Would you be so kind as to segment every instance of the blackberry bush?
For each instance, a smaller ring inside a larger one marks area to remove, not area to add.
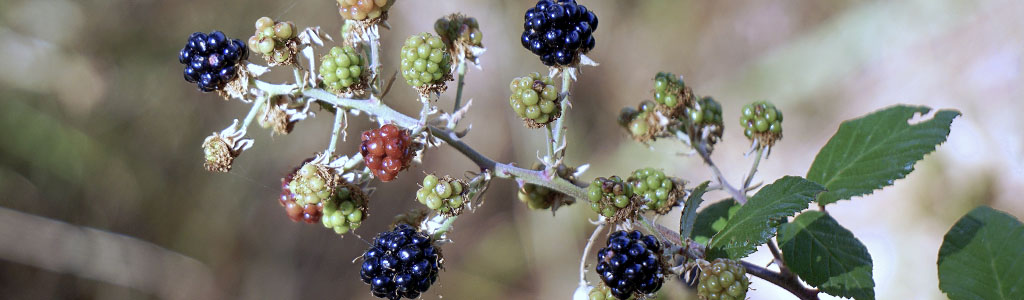
[[[778,140],[782,138],[782,123],[783,119],[781,111],[777,110],[774,105],[765,101],[758,101],[743,106],[740,122],[744,129],[744,135],[750,139],[757,140],[759,147],[771,147]]]
[[[717,259],[712,262],[704,260],[698,260],[698,264],[701,272],[698,287],[698,295],[701,300],[740,300],[745,299],[749,284],[745,268],[737,261],[725,259]]]
[[[361,141],[360,152],[363,157],[365,164],[379,180],[386,182],[393,180],[400,171],[407,168],[415,152],[414,146],[408,132],[399,128],[392,124],[387,124],[378,129],[363,132],[361,136]]]
[[[441,38],[428,33],[422,33],[408,38],[401,50],[401,67],[402,75],[410,86],[423,90],[443,90],[445,81],[451,80],[451,58]]]
[[[211,92],[223,89],[226,84],[238,78],[239,64],[248,58],[248,50],[245,44],[236,39],[229,39],[220,31],[213,31],[208,34],[197,32],[190,35],[186,44],[179,52],[179,62],[185,66],[184,73],[185,80],[191,83],[195,83],[202,92]]]
[[[344,93],[365,88],[366,77],[364,75],[365,68],[363,64],[364,61],[361,55],[351,46],[342,47],[334,47],[321,59],[320,74],[322,80],[327,89],[335,93]]]
[[[372,245],[363,255],[363,260],[360,275],[363,282],[371,286],[371,293],[376,297],[396,300],[402,298],[415,299],[428,290],[431,285],[436,281],[440,267],[443,261],[440,255],[440,249],[434,245],[430,237],[423,232],[419,232],[409,225],[402,224],[397,226],[391,231],[379,233],[374,239]]]
[[[298,31],[294,24],[290,22],[278,22],[268,17],[261,17],[255,23],[256,31],[254,35],[249,38],[248,43],[249,47],[263,56],[264,60],[273,65],[280,64],[290,64],[294,62],[294,55],[296,54],[298,42],[296,38]]]
[[[585,54],[594,48],[596,42],[592,33],[597,29],[598,19],[595,14],[584,6],[577,4],[575,0],[554,2],[549,0],[541,0],[533,7],[528,9],[525,14],[524,30],[521,36],[521,42],[523,46],[539,57],[542,63],[547,66],[566,66],[578,62],[580,54]]]
[[[649,235],[643,235],[640,231],[617,231],[611,234],[604,248],[600,249],[597,253],[598,264],[596,270],[603,282],[610,288],[612,295],[619,299],[627,299],[632,295],[641,296],[653,293],[660,289],[665,279],[661,252],[662,248],[656,237]]]
[[[511,94],[509,98],[510,105],[515,113],[526,122],[527,126],[533,128],[539,128],[550,122],[554,121],[560,115],[560,111],[558,93],[550,77],[546,76],[541,76],[539,73],[535,72],[526,76],[513,79],[510,85]]]
[[[439,178],[435,175],[426,175],[423,180],[421,187],[416,194],[416,199],[422,204],[433,210],[438,210],[441,214],[450,215],[458,215],[468,203],[467,199],[465,195],[467,184],[459,180],[454,179],[449,176]]]
[[[510,82],[509,106],[531,127],[547,128],[533,168],[518,167],[525,162],[499,162],[470,146],[465,118],[481,106],[462,105],[466,66],[484,53],[479,20],[457,13],[446,15],[433,24],[438,36],[425,33],[408,38],[401,48],[401,69],[404,80],[420,92],[423,109],[409,116],[388,105],[391,84],[381,63],[381,30],[393,0],[338,0],[339,13],[345,18],[339,43],[348,47],[324,47],[324,41],[336,41],[318,27],[298,29],[291,23],[261,17],[248,44],[226,38],[222,32],[193,33],[178,57],[185,66],[184,78],[204,90],[251,106],[248,113],[202,141],[204,167],[211,171],[228,172],[237,157],[255,144],[247,132],[253,122],[280,134],[288,133],[299,120],[324,114],[335,114],[328,147],[282,178],[279,201],[292,221],[319,222],[340,235],[364,226],[376,181],[389,182],[410,165],[421,150],[446,149],[459,152],[475,164],[470,182],[428,174],[416,194],[417,200],[433,210],[419,209],[400,215],[393,229],[378,234],[364,255],[360,274],[374,296],[392,299],[420,297],[436,280],[442,260],[436,244],[447,241],[458,215],[478,205],[492,178],[515,180],[520,188],[516,197],[533,209],[557,210],[584,198],[599,215],[593,222],[596,227],[581,257],[580,280],[574,298],[610,299],[649,298],[672,274],[682,277],[703,299],[742,299],[750,285],[745,272],[782,287],[800,299],[816,299],[821,292],[854,299],[874,299],[873,282],[838,280],[844,278],[872,278],[869,253],[854,236],[823,211],[828,204],[866,195],[908,175],[916,162],[944,141],[957,112],[901,104],[840,124],[838,131],[819,152],[805,177],[787,176],[766,184],[755,181],[760,160],[781,136],[782,112],[765,101],[748,104],[738,113],[746,136],[755,141],[751,167],[736,185],[715,164],[710,153],[724,130],[722,104],[710,97],[700,97],[676,74],[660,71],[654,78],[653,99],[622,110],[618,122],[632,138],[645,144],[658,138],[681,141],[683,148],[657,149],[699,158],[714,176],[692,188],[652,167],[633,171],[628,179],[598,177],[587,184],[576,181],[590,164],[568,167],[566,153],[580,153],[567,137],[566,119],[579,64],[592,65],[583,56],[594,48],[595,14],[573,0],[541,1],[527,9],[520,43],[539,58],[561,82],[557,93],[552,79],[535,72]],[[950,231],[939,255],[940,288],[949,292],[957,282],[946,269],[976,260],[974,249],[1016,249],[1024,246],[992,232],[1015,232],[1020,223],[983,208],[973,211],[968,225],[960,224]],[[349,116],[367,117],[383,126],[361,132],[359,150],[338,148],[349,132]],[[614,231],[603,249],[598,250],[595,268],[602,282],[595,289],[587,279],[589,251],[606,227]],[[739,261],[762,245],[769,245],[780,272]],[[454,65],[458,76],[451,110],[441,100]],[[846,268],[824,268],[807,262],[826,254]],[[293,74],[284,82],[269,82],[264,75],[282,69]],[[728,200],[704,204],[708,191],[728,193]],[[249,49],[263,55],[269,66],[246,61]],[[679,220],[663,220],[676,206],[682,210]],[[1009,282],[1019,274],[987,274]],[[805,243],[808,237],[837,243]],[[998,218],[1006,222],[984,224],[986,218]],[[645,59],[643,53],[630,53],[630,59]],[[653,237],[630,230],[640,226]],[[315,75],[307,66],[318,65],[321,72]],[[498,40],[498,46],[516,42]],[[949,298],[960,299],[955,289]],[[910,120],[917,114],[926,120]],[[814,202],[821,210],[809,210]]]

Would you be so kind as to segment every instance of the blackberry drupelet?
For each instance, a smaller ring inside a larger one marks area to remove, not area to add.
[[[339,8],[339,13],[344,19],[358,21],[368,21],[372,22],[381,18],[394,3],[394,0],[337,0]]]
[[[584,6],[577,4],[575,0],[554,2],[549,0],[541,0],[533,7],[528,9],[525,14],[524,30],[521,36],[522,45],[540,58],[541,62],[548,66],[566,66],[577,62],[579,55],[587,53],[593,49],[596,42],[592,33],[598,28],[598,19],[595,14]]]
[[[426,292],[437,279],[439,268],[443,261],[440,256],[440,250],[432,242],[431,238],[425,232],[418,232],[411,226],[404,224],[400,224],[391,231],[380,233],[375,237],[372,245],[362,256],[363,260],[360,275],[363,282],[370,285],[372,294],[377,297],[395,300],[402,298],[413,299],[419,297],[421,293]]]
[[[634,204],[633,197],[634,195],[633,186],[625,182],[618,176],[612,176],[608,178],[601,177],[594,179],[588,187],[588,200],[590,200],[592,210],[600,214],[614,222],[621,221],[635,215],[637,207],[630,207]],[[626,214],[620,214],[619,211],[626,211]]]
[[[237,78],[238,63],[248,58],[248,50],[245,44],[241,40],[229,39],[220,31],[214,31],[207,34],[198,31],[190,35],[186,44],[179,52],[179,62],[185,66],[183,74],[186,81],[197,84],[198,88],[204,92],[210,92],[222,89],[227,83]]]
[[[653,293],[659,290],[665,280],[661,256],[661,245],[653,235],[644,235],[638,231],[625,232],[620,230],[611,234],[604,248],[600,249],[597,254],[598,262],[596,270],[603,282],[610,288],[613,295],[620,299],[626,299],[635,294],[639,296]]]

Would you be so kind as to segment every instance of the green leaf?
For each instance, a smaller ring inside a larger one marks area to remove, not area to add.
[[[786,264],[792,271],[809,284],[831,295],[857,299],[874,299],[874,282],[872,278],[872,260],[866,248],[850,231],[843,227],[827,214],[819,211],[807,211],[796,217],[792,222],[781,225],[778,234],[779,246]]]
[[[775,234],[776,228],[785,218],[807,208],[816,195],[823,191],[823,187],[815,183],[800,177],[792,176],[786,176],[762,188],[758,193],[751,197],[745,205],[741,206],[734,216],[729,219],[725,227],[712,238],[707,249],[708,259],[721,258],[738,259],[746,256],[755,251],[756,247],[767,242]]]
[[[891,184],[895,180],[903,178],[914,169],[914,164],[946,140],[952,120],[961,114],[956,110],[939,110],[931,119],[911,125],[907,122],[916,114],[927,114],[931,109],[924,106],[908,106],[900,105],[887,108],[856,119],[843,122],[836,133],[818,153],[807,174],[808,179],[823,185],[828,191],[818,196],[817,203],[824,205],[858,196],[866,195]]]
[[[1024,299],[1024,225],[1014,217],[986,206],[981,206],[973,210],[959,220],[946,234],[938,254],[938,265],[939,287],[950,299]]]
[[[680,219],[680,226],[679,231],[681,240],[691,236],[697,216],[697,212],[696,210],[703,200],[702,197],[706,190],[710,182],[711,181],[705,181],[692,190],[691,195],[686,200],[681,218]]]
[[[727,198],[714,203],[702,209],[698,212],[691,237],[696,242],[706,246],[711,237],[723,229],[728,220],[740,207],[736,201],[731,198]]]

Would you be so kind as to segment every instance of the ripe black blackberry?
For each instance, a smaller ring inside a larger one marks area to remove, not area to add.
[[[650,235],[644,235],[638,231],[625,232],[620,230],[611,234],[605,247],[598,251],[598,262],[596,270],[603,282],[608,286],[615,297],[621,299],[627,299],[634,294],[638,296],[653,293],[659,290],[664,281],[664,277],[661,256],[661,245],[655,237]]]
[[[440,255],[440,250],[432,242],[431,238],[425,232],[418,232],[411,226],[404,224],[400,224],[391,231],[380,233],[374,239],[373,245],[362,255],[363,261],[360,275],[363,282],[371,285],[371,292],[376,297],[396,300],[403,297],[411,299],[419,297],[421,293],[426,292],[437,279],[439,268],[443,261]]]
[[[220,31],[213,31],[208,34],[200,32],[196,32],[190,35],[186,45],[179,51],[179,62],[185,65],[184,78],[191,83],[196,83],[198,88],[204,92],[210,92],[221,89],[229,82],[237,78],[238,65],[240,61],[247,59],[248,51],[245,43],[237,39],[229,39]]]
[[[524,31],[521,37],[521,42],[524,47],[540,57],[542,63],[548,66],[562,66],[569,65],[577,61],[579,54],[585,54],[594,48],[596,42],[592,34],[597,29],[598,19],[595,14],[584,6],[577,4],[575,0],[561,0],[557,2],[546,0],[541,0],[533,7],[528,9],[525,14]]]

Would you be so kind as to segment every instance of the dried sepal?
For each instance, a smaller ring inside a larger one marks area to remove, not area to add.
[[[204,166],[208,171],[215,172],[226,172],[230,171],[233,161],[237,157],[245,150],[251,148],[254,142],[251,138],[243,138],[245,134],[245,129],[240,127],[236,118],[232,125],[218,133],[214,132],[211,136],[207,137],[202,144],[204,152]]]

